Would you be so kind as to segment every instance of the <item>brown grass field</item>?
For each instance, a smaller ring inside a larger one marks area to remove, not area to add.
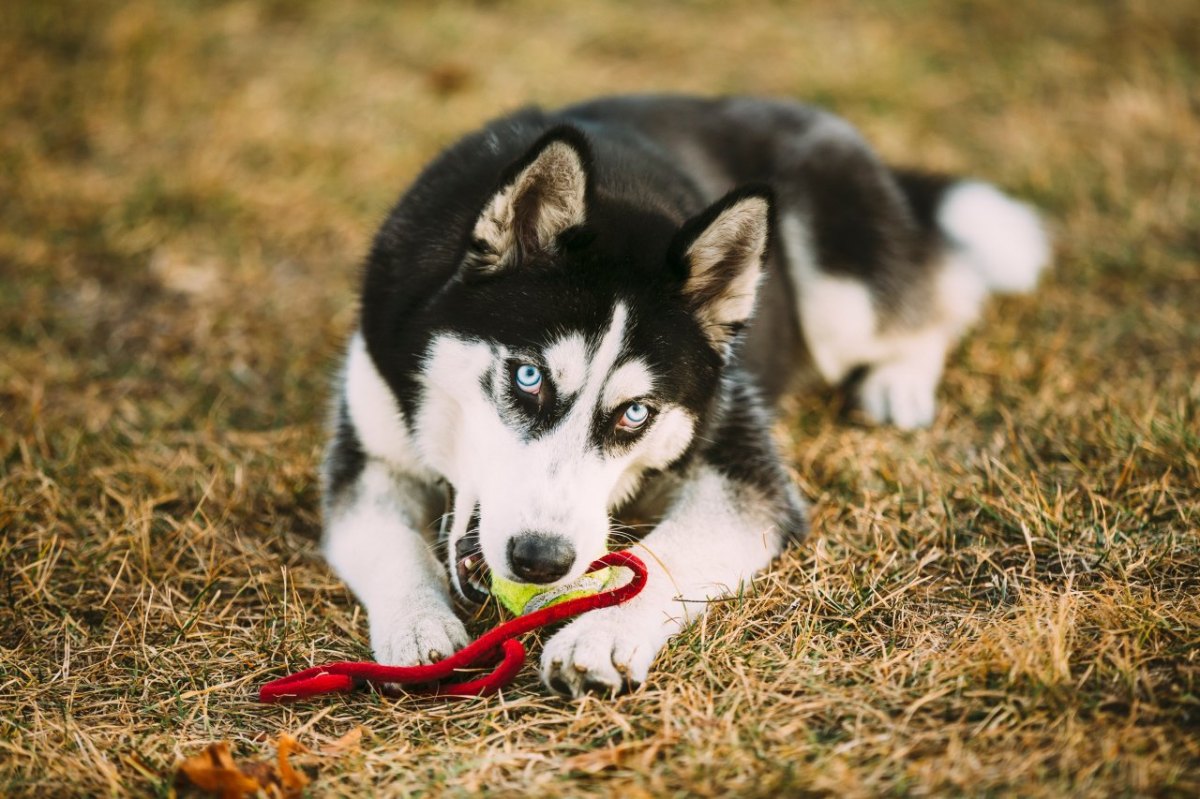
[[[12,0],[0,14],[0,795],[172,795],[178,761],[224,739],[241,758],[266,758],[283,731],[316,748],[361,725],[363,744],[340,758],[309,757],[310,795],[731,796],[1198,796],[1200,785],[1200,4],[1192,0],[1050,3],[1020,0],[844,2],[380,3]],[[329,376],[354,317],[356,272],[374,229],[407,181],[440,147],[486,118],[531,101],[555,104],[595,94],[656,89],[763,93],[821,101],[857,123],[892,161],[990,178],[1043,206],[1057,233],[1057,262],[1038,295],[992,302],[983,322],[953,354],[935,427],[915,435],[861,426],[831,391],[797,397],[779,427],[799,483],[814,502],[814,537],[665,651],[644,688],[616,700],[568,701],[546,695],[530,668],[502,697],[451,703],[362,693],[280,708],[254,702],[259,683],[318,661],[369,657],[364,614],[320,559],[317,467]]]

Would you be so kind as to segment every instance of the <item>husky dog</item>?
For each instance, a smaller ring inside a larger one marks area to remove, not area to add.
[[[641,683],[667,640],[704,612],[708,601],[734,592],[807,531],[805,503],[790,479],[770,432],[773,402],[806,370],[838,386],[854,375],[853,391],[867,418],[907,429],[933,423],[936,391],[947,351],[977,316],[987,293],[1031,290],[1050,253],[1037,213],[988,185],[886,167],[849,123],[819,109],[786,101],[653,96],[602,99],[554,112],[523,109],[461,139],[424,170],[387,218],[369,253],[361,296],[361,325],[350,341],[335,398],[333,434],[324,465],[325,555],[367,609],[373,651],[381,663],[407,665],[435,661],[469,642],[452,595],[478,602],[487,568],[514,581],[552,585],[574,580],[611,544],[632,545],[651,569],[647,588],[626,605],[590,612],[566,625],[545,644],[540,671],[550,688],[570,695],[623,690]]]

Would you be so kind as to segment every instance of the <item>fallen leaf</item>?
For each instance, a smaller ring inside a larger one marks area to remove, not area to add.
[[[287,734],[282,734],[279,739],[277,760],[281,786],[284,790],[286,796],[299,794],[309,782],[308,776],[294,769],[288,759],[292,751],[305,751],[303,747],[291,736]]]
[[[245,774],[236,764],[230,755],[228,742],[224,741],[211,745],[203,752],[184,761],[180,768],[183,774],[197,787],[220,795],[221,799],[243,799],[248,793],[252,794],[258,791],[260,784],[257,780]]]
[[[277,742],[277,756],[275,761],[236,763],[230,754],[228,741],[224,741],[210,745],[200,754],[189,758],[181,764],[180,771],[192,784],[201,789],[219,794],[220,799],[245,799],[261,791],[268,796],[283,799],[297,799],[310,781],[308,776],[294,768],[289,759],[292,753],[306,751],[291,735],[282,734]]]

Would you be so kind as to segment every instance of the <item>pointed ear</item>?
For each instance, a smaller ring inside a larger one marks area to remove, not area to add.
[[[544,134],[522,159],[511,167],[501,185],[484,207],[474,226],[466,263],[478,272],[486,274],[495,273],[519,261],[522,255],[538,252],[553,252],[557,237],[563,232],[584,222],[587,202],[590,156],[586,141],[580,132],[571,127],[558,127]]]
[[[677,262],[684,272],[683,295],[711,342],[723,353],[732,338],[744,325],[752,313],[769,238],[772,195],[769,186],[750,186],[733,191],[685,224],[677,236],[674,246]]]

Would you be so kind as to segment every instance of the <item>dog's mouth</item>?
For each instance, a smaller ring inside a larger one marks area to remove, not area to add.
[[[485,561],[478,540],[477,532],[473,530],[462,538],[456,545],[455,564],[458,589],[464,599],[477,605],[483,605],[490,595],[490,570]]]

